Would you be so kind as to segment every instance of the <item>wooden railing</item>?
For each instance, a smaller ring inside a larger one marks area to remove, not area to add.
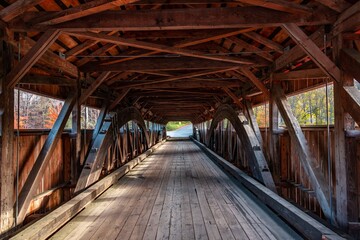
[[[36,191],[36,195],[31,202],[25,223],[46,213],[72,198],[74,195],[74,189],[84,161],[85,155],[92,137],[92,130],[82,130],[81,149],[80,159],[76,159],[76,136],[72,134],[70,130],[65,130],[62,135],[51,158],[51,163],[47,166],[40,185]],[[126,125],[120,128],[112,145],[109,147],[101,175],[101,178],[107,175],[128,162],[135,157],[147,151],[144,137],[136,123],[132,123],[133,128],[129,129]],[[20,130],[19,135],[15,131],[14,146],[14,161],[18,161],[18,168],[13,170],[19,173],[18,184],[18,191],[20,192],[27,177],[33,166],[48,135],[50,130],[46,129],[33,129],[29,130]],[[166,135],[159,126],[153,128],[148,131],[150,137],[148,146],[150,147],[161,141]],[[14,207],[16,198],[14,195]]]
[[[312,212],[323,218],[323,214],[315,196],[309,180],[299,160],[298,155],[294,150],[293,144],[286,129],[281,129],[276,134],[278,159],[272,160],[269,156],[269,149],[270,133],[269,129],[260,128],[263,141],[262,148],[267,159],[269,167],[275,182],[279,195],[303,208]],[[328,131],[326,126],[308,126],[302,128],[304,134],[311,152],[315,158],[315,160],[325,178],[331,186],[334,207],[336,199],[334,198],[335,184],[334,140],[334,135],[333,126],[330,127],[330,146],[328,146]],[[223,120],[214,131],[213,135],[213,139],[209,147],[231,163],[250,174],[246,153],[242,148],[240,140],[232,126],[227,120]],[[348,176],[343,176],[351,179],[349,189],[349,196],[351,200],[351,209],[349,218],[356,223],[360,216],[360,199],[359,195],[360,191],[360,139],[358,131],[344,133],[346,137],[347,154],[353,154],[349,157]],[[204,143],[208,133],[207,129],[210,125],[210,121],[196,125],[198,140]],[[329,182],[328,166],[328,149],[330,150],[331,174],[331,179]],[[357,149],[357,151],[350,151],[350,149]]]

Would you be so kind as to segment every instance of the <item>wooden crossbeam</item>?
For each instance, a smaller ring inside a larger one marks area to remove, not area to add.
[[[81,104],[85,103],[86,99],[91,96],[92,93],[105,81],[111,72],[102,72],[96,79],[82,94],[79,100],[80,105]]]
[[[329,77],[336,81],[340,81],[340,71],[337,67],[321,50],[299,27],[293,24],[284,24],[283,27],[288,33],[291,38],[302,48],[315,63],[318,67],[322,69]]]
[[[242,68],[241,71],[244,75],[248,77],[253,84],[268,98],[270,97],[270,94],[268,89],[261,80],[256,77],[248,68]]]
[[[48,76],[38,75],[25,75],[21,80],[19,83],[20,84],[39,85],[47,85],[66,86],[75,86],[76,84],[76,79],[72,79],[59,77]]]
[[[289,103],[281,87],[276,84],[273,88],[273,96],[280,113],[286,125],[290,135],[293,144],[294,144],[302,165],[310,181],[318,201],[327,219],[331,219],[335,221],[335,214],[331,210],[329,203],[329,191],[328,184],[324,176],[321,172],[320,168],[317,164],[315,159],[310,150],[306,139],[298,122],[296,118],[293,114]]]
[[[248,33],[243,33],[243,35],[251,39],[264,45],[269,48],[274,50],[280,53],[283,53],[284,51],[284,47],[280,44],[276,43],[276,42],[269,39],[255,32],[246,32]]]
[[[68,61],[59,57],[60,56],[54,53],[49,49],[48,49],[38,61],[39,64],[55,69],[60,72],[65,73],[70,76],[76,78],[78,77],[78,71],[77,67]],[[21,46],[20,50],[22,55],[25,55],[35,46],[36,42],[30,38],[25,36],[21,42]],[[16,48],[18,48],[18,42],[11,41],[10,43]]]
[[[129,89],[126,89],[121,93],[120,94],[111,104],[109,108],[109,110],[112,110],[124,99],[131,89],[132,88],[127,88]]]
[[[239,81],[215,80],[207,80],[209,81],[201,80],[185,79],[181,79],[181,81],[168,82],[158,83],[139,85],[138,87],[134,87],[134,88],[141,89],[150,89],[166,91],[171,89],[175,89],[177,88],[181,89],[198,88],[220,88],[224,86],[229,87],[241,87],[242,85]],[[118,86],[120,88],[126,88],[130,87],[126,84]],[[165,88],[168,89],[166,90],[161,90]],[[205,95],[207,91],[203,92]]]
[[[283,0],[235,0],[239,2],[248,4],[262,7],[280,11],[292,13],[307,14],[311,13],[312,9],[308,7],[302,5],[287,1]]]
[[[320,68],[331,78],[337,82],[341,82],[341,76],[340,69],[318,48],[312,41],[308,39],[304,32],[298,27],[292,24],[285,24],[284,27],[289,33],[290,35],[302,48],[311,58],[316,64]],[[344,67],[344,70],[356,78],[360,78],[360,75],[358,69],[360,62],[360,54],[355,50],[345,49],[341,51],[340,58],[341,66]],[[343,98],[348,100],[346,103],[344,100],[343,105],[344,109],[352,115],[357,118],[360,111],[360,105],[358,105],[358,96],[352,88],[341,87],[340,91]]]
[[[201,59],[185,57],[170,57],[168,58],[156,58],[156,62],[155,60],[150,58],[138,59],[121,63],[117,63],[109,65],[104,65],[100,63],[89,63],[81,67],[80,70],[84,72],[93,72],[95,68],[97,71],[125,72],[151,71],[165,71],[188,70],[215,69],[228,68],[239,67],[239,64],[233,63],[221,62],[210,60]]]
[[[359,19],[360,13],[360,2],[357,2],[347,9],[340,14],[337,19],[333,26],[332,34],[336,36],[337,35],[344,32],[354,32],[359,30],[360,28],[360,17]]]
[[[182,9],[182,12],[177,9],[161,9],[141,11],[141,14],[136,14],[132,11],[106,11],[79,19],[58,24],[54,26],[66,31],[111,31],[115,30],[122,31],[171,30],[202,29],[248,28],[249,27],[270,27],[279,26],[285,23],[294,23],[300,25],[320,25],[332,23],[336,20],[327,13],[326,9],[309,14],[305,16],[259,7],[243,7],[239,8],[194,8]],[[40,19],[39,13],[26,13],[23,19],[13,23],[12,28],[16,31],[27,31],[47,29],[50,26],[38,25],[29,25],[29,21],[24,21],[24,19]]]
[[[309,69],[293,71],[288,72],[284,73],[273,73],[273,79],[277,81],[282,80],[298,80],[316,78],[322,78],[329,77],[319,68],[315,68],[313,69]]]
[[[76,55],[90,48],[98,43],[99,43],[99,41],[91,40],[87,40],[80,44],[79,44],[68,51],[64,53],[67,61],[68,60],[71,61],[71,60],[76,59]],[[116,33],[117,32],[113,31],[109,33],[106,34],[111,35],[112,35]]]
[[[346,9],[351,6],[351,4],[343,0],[314,0],[338,12],[342,12]]]
[[[147,85],[152,85],[162,83],[170,82],[178,80],[191,78],[218,73],[223,72],[227,72],[227,71],[236,69],[239,67],[234,67],[236,68],[225,69],[207,70],[185,74],[175,76],[171,77],[167,77],[162,79],[149,81],[148,82],[136,83],[136,82],[132,84],[127,85],[127,87],[137,87]]]
[[[10,5],[4,8],[0,11],[0,17],[4,22],[8,22],[15,18],[16,17],[22,14],[29,9],[38,4],[44,1],[45,0],[18,0],[20,1],[16,1]]]
[[[273,70],[276,71],[288,66],[292,64],[298,60],[303,58],[307,56],[307,55],[299,45],[296,45],[288,51],[286,52],[275,60],[273,66]],[[310,34],[309,39],[315,43],[318,47],[324,47],[324,30],[325,29],[321,28],[315,32],[311,35]]]
[[[252,64],[253,62],[242,59],[238,59],[233,57],[205,55],[204,53],[198,51],[166,46],[161,44],[151,43],[123,38],[119,37],[104,35],[106,34],[88,32],[84,33],[85,32],[70,32],[68,35],[79,36],[95,40],[102,40],[100,41],[116,44],[132,47],[155,51],[165,52],[172,54],[178,54],[186,56],[212,60],[228,62],[242,64]]]
[[[246,29],[234,30],[229,30],[221,31],[220,33],[214,34],[210,36],[204,36],[198,37],[194,39],[186,40],[177,43],[172,47],[180,48],[184,48],[216,40],[231,36],[237,35],[243,33],[244,33],[255,30],[255,28],[244,28]],[[110,61],[107,62],[107,64],[111,64],[123,62],[153,55],[161,52],[159,51],[150,51],[152,52],[148,52],[140,53],[133,57],[124,58]]]
[[[108,43],[96,50],[91,52],[91,54],[86,57],[83,58],[77,61],[76,62],[75,64],[79,67],[87,63],[93,59],[94,58],[98,56],[102,56],[106,54],[106,52],[110,51],[112,49],[116,48],[117,46],[113,44],[109,43]]]
[[[68,21],[80,18],[87,16],[118,7],[124,5],[136,2],[139,0],[95,0],[90,2],[82,4],[76,7],[71,8],[58,12],[52,13],[43,17],[37,18],[39,19],[34,19],[34,23],[39,23],[43,25],[50,25],[57,24]]]
[[[8,82],[9,87],[14,87],[29,70],[46,51],[55,41],[57,39],[61,32],[58,30],[47,30],[41,37],[18,64],[11,71],[6,77]]]
[[[260,49],[253,45],[248,43],[241,39],[233,36],[233,37],[226,38],[228,39],[234,43],[238,45],[238,46],[246,49],[246,51],[254,51],[255,54],[267,60],[268,61],[273,62],[274,58],[273,57],[270,53],[266,52],[264,52]]]
[[[65,101],[56,121],[55,122],[37,158],[25,182],[19,194],[18,200],[19,212],[17,218],[19,224],[23,221],[25,217],[31,201],[34,196],[39,185],[50,160],[60,138],[67,121],[74,106],[76,102],[76,96],[72,93]]]
[[[223,90],[233,101],[240,109],[244,109],[244,105],[243,105],[238,97],[227,87],[222,87]]]

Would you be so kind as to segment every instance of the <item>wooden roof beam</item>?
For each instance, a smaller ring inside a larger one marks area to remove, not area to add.
[[[242,86],[241,82],[235,81],[228,81],[224,80],[216,81],[211,80],[209,81],[196,81],[192,79],[183,79],[180,81],[175,80],[174,82],[152,83],[140,85],[133,88],[142,89],[151,89],[158,90],[166,88],[170,89],[174,89],[178,88],[180,89],[199,88],[220,88],[224,86],[226,86],[232,88],[236,87],[240,87]],[[120,89],[128,87],[127,84],[123,84],[125,85],[119,87]]]
[[[77,80],[73,79],[58,77],[49,76],[39,75],[31,75],[27,74],[20,80],[19,84],[39,85],[47,85],[66,86],[74,86],[76,85],[76,81]]]
[[[221,72],[225,72],[231,70],[237,69],[239,67],[235,67],[235,68],[226,69],[208,70],[192,73],[184,74],[157,80],[150,81],[141,83],[137,83],[135,82],[132,84],[127,85],[126,87],[132,87],[130,88],[136,87],[140,87],[145,85],[149,85],[153,86],[157,84],[162,83],[170,82],[178,80],[191,78],[198,77],[200,76],[213,74]]]
[[[247,68],[242,68],[241,71],[245,76],[249,78],[252,83],[260,90],[261,90],[264,95],[268,98],[270,97],[270,93],[268,89],[262,81],[255,76],[252,72],[252,71]]]
[[[156,58],[156,62],[155,60],[150,58],[146,58],[129,61],[121,63],[117,63],[109,65],[104,65],[100,63],[89,63],[79,68],[84,72],[93,72],[94,70],[99,71],[126,72],[151,71],[155,70],[160,71],[168,71],[189,70],[212,69],[220,69],[238,67],[245,66],[235,63],[221,62],[210,60],[200,59],[196,58],[182,57],[164,57],[162,58]]]
[[[4,22],[8,22],[27,11],[27,10],[44,1],[45,0],[18,0],[6,7],[1,10],[0,11],[0,17]]]
[[[322,78],[329,77],[319,68],[316,68],[312,69],[307,69],[294,71],[290,71],[285,73],[273,73],[272,77],[275,81],[282,80],[299,80],[313,78]]]
[[[285,23],[294,23],[298,25],[319,25],[332,23],[336,20],[332,10],[322,9],[318,9],[316,13],[312,13],[306,16],[282,12],[275,10],[258,7],[243,7],[239,8],[190,8],[180,11],[177,9],[162,9],[141,11],[141,14],[134,14],[134,11],[111,11],[103,12],[79,19],[54,25],[54,27],[67,31],[111,31],[115,30],[120,31],[137,31],[160,30],[213,29],[238,28],[258,27],[257,28],[280,26]],[[39,19],[39,13],[27,13],[23,18],[16,21],[11,24],[11,28],[15,31],[37,31],[49,28],[51,26],[37,25],[30,25],[28,19]]]
[[[331,9],[332,9],[340,13],[340,12],[344,12],[343,11],[351,6],[352,5],[344,0],[314,0],[316,1]]]
[[[292,13],[303,14],[310,14],[312,11],[312,9],[306,6],[305,6],[295,3],[283,0],[237,0],[238,2],[245,3],[251,5],[267,8],[280,11]]]
[[[250,32],[246,33],[243,33],[243,35],[251,39],[264,45],[269,48],[274,50],[280,53],[282,53],[284,52],[284,48],[282,45],[275,42],[255,32]]]
[[[108,43],[94,51],[92,51],[90,55],[87,56],[82,58],[75,62],[75,66],[76,65],[79,67],[84,65],[92,60],[98,56],[102,56],[106,54],[106,52],[110,51],[110,50],[115,48],[118,46],[111,43]],[[94,69],[95,71],[97,70],[95,69]]]
[[[49,49],[48,49],[37,62],[42,65],[55,69],[59,72],[61,72],[65,73],[70,76],[76,78],[78,77],[78,71],[77,67],[68,61],[59,57],[60,56],[54,53]],[[22,55],[26,55],[36,44],[36,42],[30,38],[28,37],[24,37],[21,42],[21,46],[20,50]],[[17,48],[18,46],[18,42],[13,41],[9,41],[13,46]]]
[[[253,45],[248,43],[241,39],[236,37],[230,37],[226,39],[228,39],[239,46],[240,47],[245,48],[246,51],[254,51],[255,54],[271,62],[275,61],[274,60],[274,57],[269,53],[262,50]]]
[[[38,41],[20,61],[11,71],[7,76],[6,76],[9,87],[14,87],[29,70],[41,57],[55,41],[57,39],[61,32],[58,30],[48,30],[42,35]]]
[[[298,60],[303,58],[307,56],[307,55],[299,45],[296,45],[288,51],[286,52],[275,60],[273,64],[273,71],[277,71],[292,64]],[[321,28],[309,36],[309,39],[316,44],[317,47],[323,48],[324,46],[324,30],[322,26]]]
[[[325,72],[329,77],[338,82],[340,82],[340,71],[337,67],[321,50],[299,27],[293,24],[284,24],[283,27],[289,35],[303,50],[314,62],[317,66]]]
[[[242,64],[253,64],[253,62],[242,59],[238,59],[233,57],[205,55],[204,53],[198,51],[166,46],[161,44],[151,43],[140,41],[127,39],[119,37],[104,35],[106,34],[87,32],[88,33],[78,32],[70,32],[68,35],[79,36],[95,40],[99,40],[104,42],[138,48],[154,51],[164,52],[172,54],[178,54],[186,56],[199,58],[218,61],[228,62]]]
[[[360,3],[359,1],[341,13],[338,17],[335,23],[332,31],[333,35],[338,35],[339,33],[346,32],[352,32],[360,30]]]
[[[231,36],[236,35],[254,30],[254,28],[244,28],[246,29],[226,30],[222,31],[219,33],[213,34],[210,36],[202,36],[194,39],[186,40],[177,43],[172,47],[180,48],[184,48],[216,40]],[[150,56],[161,52],[159,51],[153,51],[149,52],[145,52],[135,55],[137,56],[132,57],[109,61],[106,63],[111,64],[116,63],[123,62],[136,59],[143,57]]]
[[[86,99],[91,96],[92,93],[104,82],[111,72],[102,72],[104,73],[100,74],[98,78],[82,93],[80,98],[79,100],[79,104],[81,104],[85,103]]]
[[[123,92],[122,91],[119,95],[111,104],[109,107],[109,110],[112,110],[124,99],[131,89],[129,87],[127,90],[126,88]]]
[[[101,12],[105,11],[124,5],[136,2],[139,0],[95,0],[90,2],[82,4],[78,6],[71,8],[58,12],[52,13],[43,17],[35,18],[33,23],[38,23],[44,25],[52,25],[57,24],[76,19],[95,14]]]
[[[240,109],[244,109],[244,105],[242,104],[240,99],[232,92],[231,91],[228,87],[222,87],[223,90],[233,101]]]

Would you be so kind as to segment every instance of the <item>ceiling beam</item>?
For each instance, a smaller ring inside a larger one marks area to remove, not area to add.
[[[89,63],[81,67],[80,70],[86,72],[93,72],[95,68],[97,71],[128,72],[147,71],[151,71],[155,70],[160,71],[187,70],[214,69],[219,69],[236,67],[245,66],[234,63],[219,62],[211,60],[199,59],[195,58],[183,57],[163,57],[161,58],[157,57],[155,62],[153,58],[148,58],[138,59],[121,63],[117,63],[109,65],[102,65],[100,61],[100,63]]]
[[[200,58],[204,59],[220,61],[227,62],[242,64],[252,64],[253,62],[226,56],[221,56],[207,55],[201,52],[194,50],[183,49],[175,47],[171,47],[164,45],[153,43],[122,38],[123,37],[110,36],[105,34],[89,32],[84,33],[82,32],[70,32],[69,35],[84,37],[89,39],[98,40],[104,42],[138,48],[155,51],[164,52],[172,54],[179,54],[185,56]]]
[[[126,89],[121,93],[119,95],[111,104],[109,107],[109,110],[112,110],[124,99],[131,89],[129,88],[127,89]]]
[[[288,51],[287,51],[282,55],[275,60],[273,64],[273,71],[276,71],[289,66],[295,63],[296,65],[296,61],[303,58],[307,56],[307,55],[299,45],[296,45]],[[324,45],[324,30],[322,26],[321,28],[309,36],[309,38],[315,45],[323,49]]]
[[[78,71],[77,67],[68,61],[59,57],[60,56],[54,53],[49,49],[48,49],[37,62],[37,63],[48,67],[52,69],[54,69],[58,72],[64,73],[72,77],[77,78],[78,76]],[[25,55],[36,45],[35,41],[28,37],[25,37],[21,39],[21,45],[20,52],[21,50],[21,55]],[[12,41],[10,41],[11,45],[13,45],[14,49],[18,49],[18,42]]]
[[[191,79],[183,79],[180,81],[169,82],[157,83],[148,83],[144,82],[144,84],[138,86],[133,88],[142,89],[154,89],[154,90],[167,88],[165,89],[187,89],[192,88],[196,89],[203,88],[220,88],[224,86],[231,88],[237,87],[241,87],[242,86],[241,82],[237,81],[231,81],[221,80],[217,81],[209,80],[198,81]],[[126,88],[132,85],[127,83],[123,83],[125,84],[121,86],[117,86],[117,87],[122,88]]]
[[[240,109],[244,109],[244,106],[236,95],[232,92],[231,91],[228,87],[224,87],[222,88],[223,90],[233,101]]]
[[[237,0],[238,2],[245,3],[251,5],[267,8],[280,11],[292,13],[306,14],[310,14],[312,11],[312,9],[306,6],[305,6],[295,3],[283,0]]]
[[[274,57],[268,52],[264,52],[264,50],[260,49],[252,44],[250,44],[241,39],[234,36],[232,37],[226,38],[238,46],[238,47],[245,48],[246,51],[252,51],[257,55],[271,62],[275,61],[274,60]]]
[[[272,78],[272,79],[276,81],[281,80],[298,80],[316,78],[323,78],[328,77],[320,68],[316,68],[314,69],[307,69],[303,70],[291,71],[284,73],[273,73]]]
[[[337,67],[321,50],[299,27],[294,24],[284,24],[283,27],[287,32],[292,39],[301,47],[320,69],[321,69],[331,78],[336,81],[340,82],[340,71]]]
[[[320,25],[333,23],[336,19],[332,11],[325,9],[318,9],[316,13],[312,13],[308,15],[294,14],[279,11],[260,7],[243,7],[239,8],[189,8],[180,10],[176,9],[162,9],[138,11],[106,11],[79,19],[51,26],[37,25],[30,25],[31,19],[39,19],[39,13],[28,13],[21,19],[12,23],[11,28],[15,31],[37,31],[46,29],[51,27],[55,27],[67,31],[111,31],[115,30],[120,31],[136,31],[159,30],[214,29],[260,27],[269,27],[280,26],[285,23],[294,23],[298,25]]]
[[[79,104],[84,104],[88,97],[90,97],[93,92],[104,82],[111,72],[102,72],[91,85],[81,94],[81,98],[79,100]]]
[[[277,43],[274,41],[270,40],[270,39],[263,36],[255,32],[246,32],[248,33],[243,33],[243,35],[255,41],[264,45],[269,48],[274,50],[280,53],[282,53],[284,52],[284,48],[281,44]]]
[[[243,33],[255,30],[254,28],[246,28],[244,29],[228,30],[220,31],[219,33],[213,34],[210,36],[201,36],[197,38],[188,40],[185,40],[177,43],[173,45],[173,47],[180,48],[184,48],[216,40],[231,36],[237,35]],[[152,52],[148,52],[140,53],[133,57],[125,58],[110,61],[106,62],[110,64],[115,63],[122,62],[136,59],[153,55],[161,52],[159,51],[150,51]]]
[[[351,4],[343,0],[314,0],[320,3],[329,8],[338,12],[343,12],[343,11],[351,6]]]
[[[19,84],[38,85],[47,85],[66,86],[75,86],[77,82],[76,79],[72,79],[60,77],[47,76],[41,75],[29,75],[27,74],[20,80]]]
[[[270,93],[268,89],[262,81],[255,76],[252,72],[252,71],[247,68],[242,68],[241,71],[245,76],[249,78],[252,83],[268,98],[270,97]]]
[[[0,17],[4,22],[8,22],[27,11],[27,10],[44,1],[45,0],[18,0],[6,7],[1,10],[0,11]]]
[[[101,12],[109,10],[124,5],[136,2],[139,0],[95,0],[90,2],[82,4],[78,6],[61,11],[52,13],[45,16],[33,19],[34,23],[38,23],[42,25],[50,25],[57,24],[76,19],[95,14]]]
[[[57,39],[61,32],[58,30],[49,30],[44,33],[36,43],[29,51],[20,61],[10,72],[6,77],[9,87],[14,87],[29,70],[41,57],[47,50],[55,41]]]
[[[234,67],[236,68],[224,69],[210,70],[206,70],[198,72],[196,72],[180,75],[165,78],[146,82],[138,83],[135,82],[132,84],[127,85],[126,87],[132,87],[130,88],[136,87],[140,87],[145,85],[156,86],[156,84],[170,82],[183,79],[187,79],[201,76],[213,74],[217,73],[224,72],[236,69],[239,67]]]
[[[335,36],[343,32],[351,32],[358,31],[360,28],[360,3],[359,1],[341,13],[338,17],[336,21],[333,25],[333,27],[332,34]]]

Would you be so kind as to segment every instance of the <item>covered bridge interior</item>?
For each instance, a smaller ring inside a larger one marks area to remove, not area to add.
[[[360,156],[359,152],[360,94],[357,84],[360,77],[360,2],[354,0],[68,0],[0,0],[0,183],[0,237],[17,239],[72,238],[112,238],[243,239],[287,239],[292,238],[323,239],[360,238]],[[52,126],[47,129],[22,129],[21,122],[20,90],[63,101]],[[326,87],[326,96],[317,108],[325,114],[326,123],[303,126],[289,103],[288,97]],[[170,121],[190,121],[193,125],[192,141],[168,140],[165,125]],[[99,114],[93,129],[81,126],[83,106],[99,109]],[[259,125],[253,109],[263,105],[265,126]],[[105,218],[114,212],[119,214],[115,218]],[[113,204],[117,205],[121,210],[109,209]],[[141,186],[150,192],[138,190]]]

